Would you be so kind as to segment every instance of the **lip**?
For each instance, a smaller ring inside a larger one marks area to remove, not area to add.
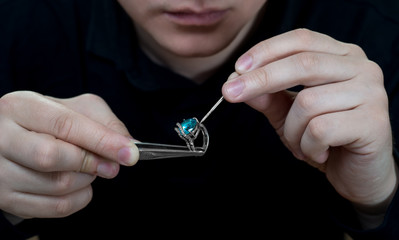
[[[181,10],[177,11],[170,11],[164,12],[165,16],[172,22],[179,25],[188,26],[210,26],[214,25],[218,23],[224,18],[228,11],[229,10],[208,10],[200,11],[184,10]]]

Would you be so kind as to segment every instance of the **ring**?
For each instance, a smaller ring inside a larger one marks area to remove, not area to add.
[[[204,125],[203,124],[199,122],[197,118],[189,118],[191,119],[186,119],[182,122],[180,123],[176,123],[177,127],[175,129],[179,136],[181,138],[185,141],[190,151],[196,151],[197,149],[194,144],[194,142],[198,137],[200,132],[202,133],[203,143],[202,149],[199,150],[206,152],[204,151],[206,151],[209,144],[209,137],[208,132]]]

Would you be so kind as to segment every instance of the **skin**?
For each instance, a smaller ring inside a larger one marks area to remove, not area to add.
[[[378,216],[365,226],[369,228],[377,226],[382,220],[380,216],[386,209],[397,186],[396,168],[392,154],[392,137],[388,111],[388,101],[383,84],[383,75],[379,66],[369,60],[363,51],[358,46],[337,41],[327,36],[304,29],[298,29],[261,42],[249,50],[237,60],[236,69],[223,87],[222,92],[225,98],[232,103],[245,102],[265,115],[276,130],[282,141],[296,157],[320,168],[339,194],[350,201],[363,212]],[[25,217],[60,217],[69,215],[86,206],[92,196],[90,184],[96,176],[111,178],[117,175],[119,164],[132,166],[137,160],[137,151],[128,132],[102,99],[92,95],[84,95],[69,99],[57,99],[30,92],[15,92],[2,97],[0,101],[0,130],[7,141],[0,141],[0,209],[15,215]],[[142,48],[154,61],[200,83],[227,58],[242,41],[266,1],[212,0],[118,0],[134,21]],[[172,20],[165,13],[203,13],[210,9],[225,10],[224,17],[215,24],[182,23]],[[298,85],[306,86],[303,91],[296,93],[285,90]],[[83,108],[93,110],[89,112],[82,111]]]
[[[23,218],[42,217],[63,217],[71,214],[85,207],[90,201],[92,197],[92,191],[91,184],[97,176],[105,178],[112,178],[116,176],[119,170],[119,165],[132,166],[138,161],[138,151],[124,125],[120,122],[101,98],[90,94],[86,94],[69,99],[57,99],[30,92],[12,92],[0,98],[0,128],[4,135],[0,141],[0,193],[0,208],[4,211]]]
[[[304,29],[299,29],[264,41],[255,46],[238,59],[236,66],[237,73],[223,86],[223,94],[230,102],[245,102],[265,115],[276,130],[281,139],[297,158],[313,163],[321,167],[329,180],[342,196],[358,205],[375,206],[389,198],[396,187],[396,178],[395,165],[392,154],[392,138],[388,112],[388,100],[384,89],[382,72],[378,65],[368,60],[363,51],[357,46],[339,42],[327,36]],[[306,88],[297,94],[284,90],[301,84]]]
[[[175,71],[197,82],[202,82],[219,66],[224,62],[241,42],[250,29],[258,13],[262,8],[266,1],[264,0],[241,1],[237,0],[205,1],[200,0],[192,1],[188,1],[174,0],[170,1],[162,0],[154,0],[150,1],[142,0],[119,0],[119,2],[125,9],[131,17],[134,23],[138,33],[139,40],[144,51],[158,64],[166,66]],[[177,24],[168,17],[167,13],[183,13],[188,12],[201,13],[211,11],[226,11],[225,15],[221,21],[216,24],[211,25],[201,24]]]

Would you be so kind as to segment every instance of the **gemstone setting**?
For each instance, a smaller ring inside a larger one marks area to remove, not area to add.
[[[194,118],[190,118],[185,120],[180,124],[184,134],[190,134],[195,131],[198,127],[198,120],[197,120]]]
[[[202,133],[204,134],[206,130],[204,126],[199,122],[197,118],[192,118],[188,119],[184,119],[181,123],[177,123],[177,128],[176,126],[175,131],[178,133],[179,137],[185,141],[188,147],[191,151],[196,151],[194,144],[194,142],[197,138],[200,132],[204,132]],[[207,141],[208,140],[204,138],[204,140],[206,140]]]

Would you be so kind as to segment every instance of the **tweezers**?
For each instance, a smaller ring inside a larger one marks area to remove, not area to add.
[[[204,155],[206,151],[206,148],[200,147],[196,147],[194,151],[190,150],[187,146],[171,145],[166,144],[150,143],[138,142],[135,143],[139,150],[139,160],[148,160],[165,159],[169,158],[190,157],[199,157]]]

